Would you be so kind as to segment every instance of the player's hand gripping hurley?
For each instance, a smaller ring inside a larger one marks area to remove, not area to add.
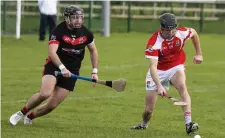
[[[91,82],[96,82],[96,83],[104,85],[110,87],[118,92],[120,92],[124,91],[126,85],[126,81],[125,80],[121,78],[121,79],[109,81],[103,80],[98,80],[86,77],[80,76],[73,74],[71,74],[70,78],[75,78]],[[63,76],[61,72],[55,71],[55,76]]]

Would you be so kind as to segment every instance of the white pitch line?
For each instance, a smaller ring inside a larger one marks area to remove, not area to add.
[[[65,102],[67,100],[71,101],[70,100],[78,101],[79,100],[88,100],[103,99],[112,99],[121,98],[118,96],[94,96],[92,97],[68,97],[66,100],[65,98]],[[1,101],[2,104],[9,104],[20,103],[24,103],[28,101],[26,100],[19,100],[15,101]]]

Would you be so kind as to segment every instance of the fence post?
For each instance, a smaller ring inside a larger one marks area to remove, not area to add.
[[[203,30],[204,14],[204,11],[203,13],[204,8],[204,4],[202,4],[204,3],[200,4],[200,18],[199,23],[200,27],[199,25],[200,29],[200,32],[204,31]]]
[[[92,1],[89,1],[89,11],[88,24],[88,28],[91,29],[92,27]]]
[[[127,23],[127,32],[129,33],[131,30],[131,3],[132,2],[128,1],[128,10]]]
[[[110,1],[108,0],[104,1],[102,1],[103,11],[102,9],[103,14],[102,12],[103,16],[103,35],[106,37],[110,37],[110,12],[111,8],[110,5]]]
[[[16,21],[16,39],[20,39],[21,27],[21,6],[22,8],[21,0],[17,0],[17,6]]]
[[[6,25],[5,27],[6,23],[6,1],[3,1],[3,30],[2,28],[3,31],[1,32],[5,33]]]

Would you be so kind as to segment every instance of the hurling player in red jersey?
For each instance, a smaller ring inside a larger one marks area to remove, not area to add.
[[[157,98],[158,93],[162,96],[168,93],[165,92],[169,89],[169,83],[173,85],[176,88],[180,95],[181,100],[189,104],[182,107],[184,114],[184,121],[186,126],[186,130],[187,134],[191,134],[198,130],[199,126],[197,123],[192,122],[191,113],[191,99],[188,92],[185,80],[186,80],[185,69],[184,65],[186,57],[183,48],[187,40],[191,39],[195,49],[196,53],[192,61],[196,64],[201,64],[203,60],[202,53],[200,46],[199,36],[195,30],[191,28],[182,27],[178,28],[177,20],[174,14],[168,13],[164,13],[159,17],[160,25],[160,30],[154,33],[149,39],[146,48],[145,53],[145,57],[149,59],[149,69],[146,76],[146,91],[147,91],[145,108],[143,114],[143,119],[141,123],[136,126],[132,127],[132,129],[145,129],[148,127],[148,123],[153,113]]]

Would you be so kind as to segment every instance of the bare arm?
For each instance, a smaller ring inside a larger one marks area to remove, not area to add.
[[[91,60],[93,71],[93,73],[97,73],[98,71],[97,67],[98,69],[98,54],[97,49],[94,43],[93,42],[87,46],[89,50],[90,54]]]
[[[153,80],[156,84],[157,86],[161,85],[157,71],[157,67],[158,61],[157,59],[149,58],[149,67],[151,75],[151,76]]]
[[[202,51],[201,50],[199,37],[197,32],[193,29],[191,29],[191,30],[193,34],[192,38],[191,36],[192,42],[196,51],[196,55],[202,55]]]
[[[56,52],[57,52],[57,50],[59,46],[58,44],[50,44],[48,48],[48,54],[50,58],[55,65],[60,68],[61,71],[63,68],[65,68],[65,67],[60,60]]]

